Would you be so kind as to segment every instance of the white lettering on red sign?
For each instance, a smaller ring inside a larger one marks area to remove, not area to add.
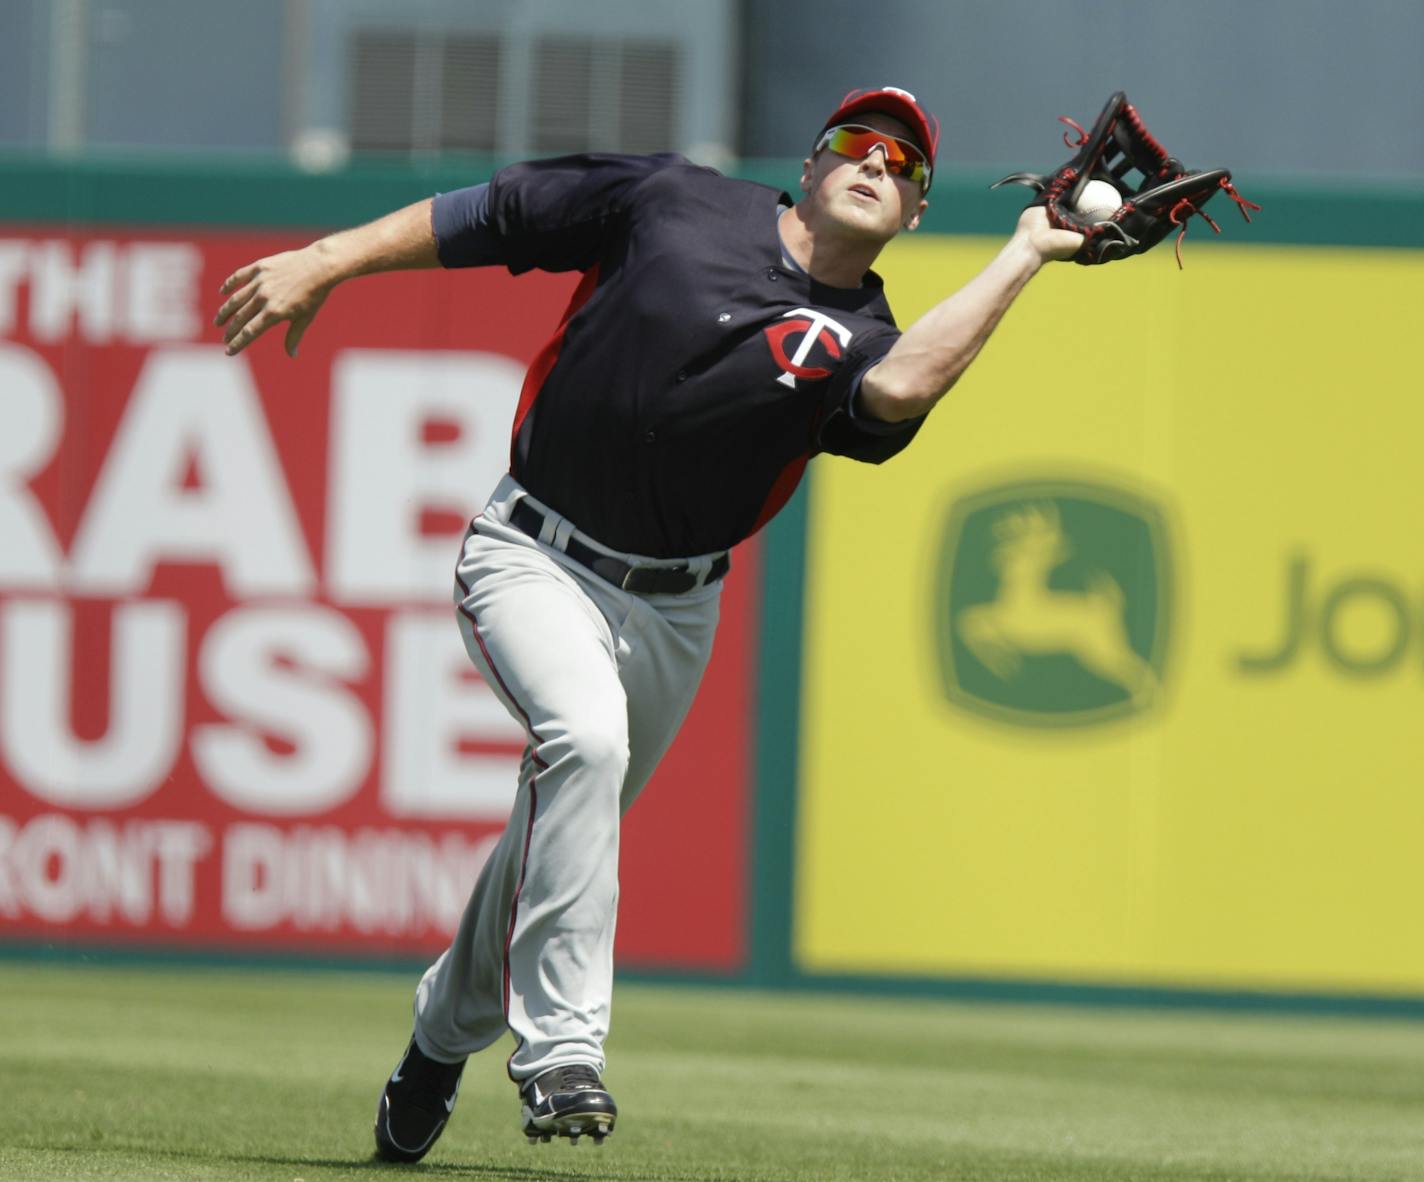
[[[283,607],[235,609],[211,627],[200,656],[200,679],[206,697],[232,722],[198,726],[192,733],[193,757],[205,783],[222,799],[244,812],[275,815],[317,814],[340,805],[356,792],[369,767],[373,742],[371,721],[347,684],[366,675],[368,653],[352,622],[338,611],[316,605]],[[262,736],[277,735],[292,746],[290,753],[274,754]]]
[[[195,867],[213,847],[211,834],[198,822],[170,820],[115,822],[99,819],[82,822],[60,814],[43,814],[22,825],[0,815],[0,915],[14,921],[29,915],[56,924],[82,919],[103,923],[116,920],[138,927],[155,921],[179,929],[192,919],[195,905]]]
[[[501,826],[512,803],[526,737],[467,659],[449,603],[460,529],[507,467],[509,430],[523,367],[502,354],[349,349],[310,376],[268,369],[260,353],[227,359],[198,306],[203,254],[195,243],[0,239],[0,338],[0,383],[0,811],[0,918],[26,925],[82,925],[236,933],[365,932],[422,942],[452,931],[495,837],[470,837],[468,828]],[[329,403],[289,416],[273,396],[325,398]],[[432,837],[411,827],[425,819],[449,827]]]
[[[454,557],[449,536],[424,536],[421,527],[422,510],[468,516],[475,489],[488,494],[508,463],[508,434],[524,370],[510,359],[489,354],[351,350],[340,355],[333,368],[330,484],[327,498],[326,581],[332,600],[340,603],[449,602]],[[435,444],[424,439],[425,427],[431,423],[448,425],[455,438]]]
[[[263,931],[288,923],[300,931],[333,931],[348,926],[364,934],[413,935],[432,929],[453,933],[478,873],[499,838],[493,835],[473,842],[451,833],[436,840],[427,835],[394,829],[359,829],[352,833],[333,827],[298,826],[288,833],[270,824],[242,822],[229,826],[224,837],[222,903],[224,919],[239,931]]]
[[[36,354],[19,346],[0,344],[0,540],[0,586],[30,589],[57,585],[62,557],[44,512],[27,483],[47,465],[55,454],[63,424],[63,402],[57,383],[47,365]]]
[[[122,341],[139,345],[195,339],[204,327],[198,289],[203,259],[197,245],[186,242],[135,242],[124,244],[96,239],[77,247],[66,239],[28,242],[0,241],[0,334],[13,337],[21,326],[22,291],[28,293],[27,333],[40,343],[54,343],[74,336],[93,345]]]
[[[81,809],[129,808],[147,798],[169,773],[183,736],[186,617],[180,604],[156,600],[121,604],[114,609],[108,694],[109,724],[104,736],[90,740],[77,739],[70,725],[73,684],[73,606],[60,601],[11,599],[0,604],[0,740],[14,777],[33,795],[49,803]]]
[[[87,505],[70,553],[69,586],[94,594],[121,595],[144,591],[159,561],[215,563],[234,597],[263,594],[308,595],[315,587],[315,575],[251,375],[242,359],[232,360],[214,349],[184,348],[153,351],[145,364]],[[184,488],[184,476],[192,465],[202,477],[197,488]]]

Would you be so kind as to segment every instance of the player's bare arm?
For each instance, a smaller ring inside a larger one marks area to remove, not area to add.
[[[882,361],[868,371],[861,385],[861,403],[869,414],[886,421],[902,421],[927,413],[972,363],[1017,296],[1046,262],[1070,259],[1082,245],[1083,235],[1051,227],[1044,209],[1033,206],[1022,213],[1015,232],[992,262],[962,289],[940,303],[909,327]]]
[[[369,224],[329,235],[303,248],[259,259],[238,269],[221,285],[221,294],[228,297],[216,315],[214,324],[225,327],[224,340],[228,356],[238,354],[276,323],[289,322],[285,343],[286,352],[295,358],[301,338],[335,285],[356,276],[391,270],[428,268],[438,266],[435,238],[431,226],[431,199],[426,199],[396,211]]]

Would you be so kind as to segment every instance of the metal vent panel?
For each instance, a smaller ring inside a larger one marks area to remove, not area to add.
[[[595,73],[594,48],[592,41],[560,38],[542,38],[535,45],[532,70],[533,116],[530,126],[531,147],[540,153],[581,151],[593,147],[596,115],[593,99]]]
[[[350,125],[352,147],[356,150],[383,151],[409,151],[413,145],[412,137],[415,119],[416,36],[410,31],[362,30],[355,34],[352,45],[352,102]]]
[[[681,73],[677,47],[670,43],[648,42],[628,42],[623,45],[618,79],[617,114],[621,150],[631,152],[653,152],[670,150],[675,144],[675,122],[681,99],[679,88]]]
[[[446,38],[440,49],[441,57],[439,99],[441,118],[440,147],[454,150],[491,151],[496,150],[502,61],[501,44],[497,37],[491,36],[453,36]]]
[[[361,28],[351,38],[350,139],[355,151],[409,152],[470,151],[547,154],[587,151],[655,152],[676,148],[682,97],[684,48],[669,40],[557,34],[534,36],[524,55],[513,53],[497,34],[452,33],[436,30]],[[505,76],[511,62],[517,67],[513,77]],[[501,102],[516,104],[514,110],[501,110]]]

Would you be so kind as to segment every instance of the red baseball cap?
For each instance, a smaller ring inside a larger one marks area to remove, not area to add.
[[[909,127],[933,168],[940,135],[940,122],[935,116],[923,108],[913,94],[901,88],[888,86],[874,89],[856,89],[847,94],[838,107],[823,126],[822,131],[853,120],[856,115],[872,112],[886,114],[901,121]]]

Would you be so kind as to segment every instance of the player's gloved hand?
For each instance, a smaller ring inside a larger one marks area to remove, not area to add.
[[[318,243],[302,249],[284,252],[254,261],[238,269],[222,284],[221,293],[228,297],[213,321],[218,326],[226,325],[224,341],[229,356],[239,353],[275,324],[289,322],[285,343],[286,352],[295,358],[302,337],[336,282]]]
[[[1261,208],[1236,192],[1228,169],[1189,170],[1157,141],[1122,91],[1111,95],[1090,131],[1063,117],[1059,118],[1080,134],[1076,141],[1063,137],[1075,154],[1050,174],[1022,172],[1007,176],[991,187],[1018,183],[1037,191],[1032,206],[1045,208],[1051,226],[1080,232],[1083,238],[1073,260],[1086,265],[1101,264],[1148,251],[1176,228],[1179,266],[1181,238],[1191,217],[1200,216],[1219,234],[1219,227],[1202,208],[1218,191],[1226,191],[1249,223],[1250,211]],[[1102,181],[1116,190],[1123,203],[1108,216],[1081,216],[1077,211],[1078,201],[1089,181]]]

